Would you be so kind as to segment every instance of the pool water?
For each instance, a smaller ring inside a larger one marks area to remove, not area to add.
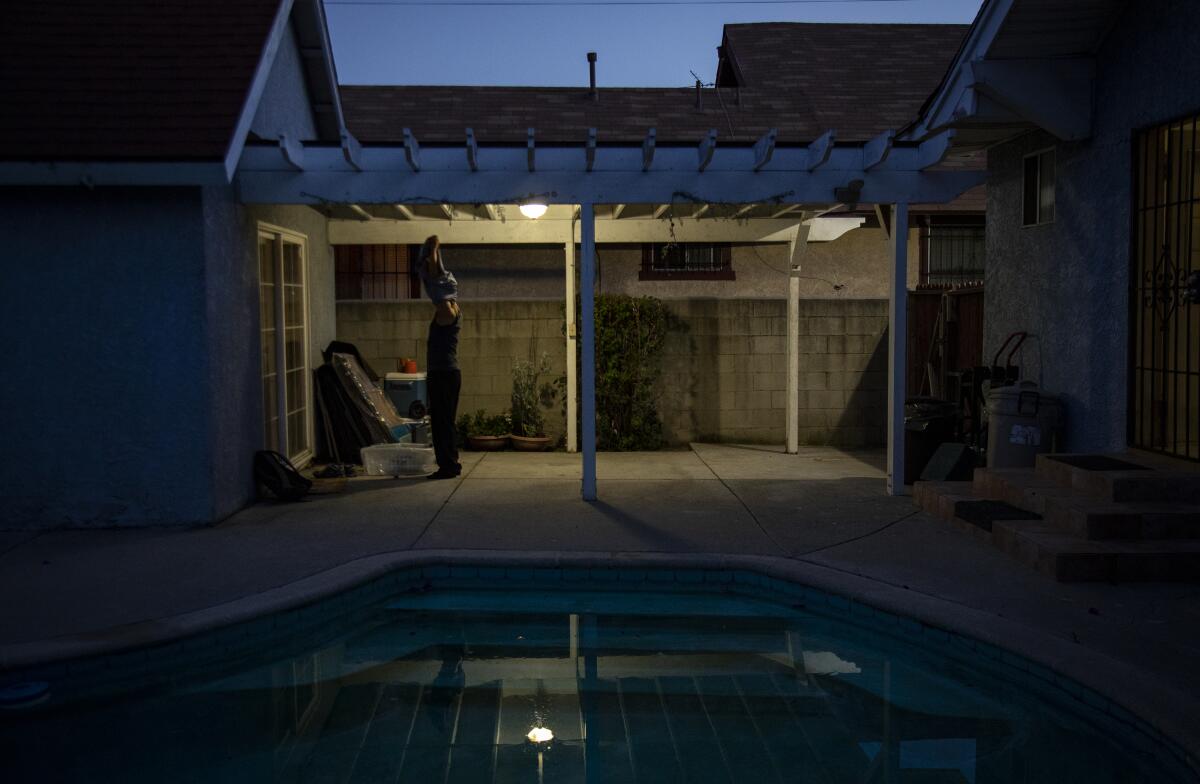
[[[398,782],[429,783],[672,782],[971,784],[1014,782],[1058,784],[1181,781],[1154,753],[1115,734],[1083,708],[1025,688],[1005,675],[799,607],[739,596],[704,594],[436,590],[403,594],[374,609],[362,626],[305,650],[272,653],[225,663],[225,671],[118,698],[0,712],[0,779],[11,782]]]

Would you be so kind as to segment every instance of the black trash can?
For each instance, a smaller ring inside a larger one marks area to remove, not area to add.
[[[940,445],[954,440],[955,432],[956,408],[954,403],[931,397],[914,397],[905,401],[905,451],[904,484],[911,484],[920,478],[922,471]]]

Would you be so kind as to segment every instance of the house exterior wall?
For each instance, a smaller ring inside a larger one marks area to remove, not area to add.
[[[1126,445],[1128,362],[1129,256],[1131,248],[1133,139],[1137,131],[1200,110],[1200,79],[1180,77],[1196,73],[1193,26],[1179,23],[1195,11],[1187,0],[1152,0],[1127,7],[1098,52],[1092,138],[1082,142],[1060,144],[1046,133],[1032,133],[991,149],[988,159],[987,256],[985,320],[985,356],[996,349],[1010,331],[1026,330],[1032,334],[1017,358],[1025,377],[1038,382],[1046,391],[1061,394],[1066,405],[1066,449],[1073,451],[1120,450]],[[1022,161],[1025,154],[1052,147],[1056,154],[1055,222],[1022,229]]]
[[[262,445],[263,421],[259,319],[257,238],[260,222],[306,236],[308,255],[308,294],[309,368],[314,368],[322,363],[321,350],[336,336],[332,250],[328,243],[325,217],[306,207],[281,205],[247,207],[237,203],[231,187],[205,188],[203,203],[207,263],[206,294],[211,387],[209,424],[217,457],[214,463],[214,520],[221,519],[252,501],[256,494],[251,470],[253,455]],[[316,413],[310,400],[310,412]]]
[[[0,464],[0,496],[6,500],[2,526],[40,528],[99,525],[147,525],[208,522],[213,516],[213,439],[209,428],[210,356],[205,337],[209,315],[206,304],[205,231],[198,188],[0,189],[0,232],[4,236],[0,314],[7,345],[8,382],[0,386],[6,457]]]
[[[782,443],[785,435],[786,301],[692,299],[667,301],[668,306],[686,328],[669,333],[664,349],[659,408],[669,444],[680,445],[696,440],[771,443]],[[886,349],[887,302],[883,300],[803,300],[800,320],[801,372],[800,417],[802,443],[863,446],[883,444],[886,407],[887,354]],[[544,351],[550,356],[555,376],[566,372],[562,304],[550,301],[488,300],[464,303],[459,358],[463,374],[460,414],[483,408],[493,414],[510,407],[512,362],[516,358],[534,358]],[[396,370],[399,358],[412,357],[424,368],[425,342],[432,308],[425,301],[382,303],[337,303],[338,338],[355,344],[378,373]],[[566,429],[562,413],[547,412],[547,433],[556,437]]]
[[[291,139],[308,140],[318,138],[304,77],[302,59],[290,20],[283,35],[255,116],[251,124],[251,132],[263,139],[274,140],[281,134],[287,134]]]

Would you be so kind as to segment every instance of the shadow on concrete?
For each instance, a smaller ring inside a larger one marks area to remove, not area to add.
[[[602,500],[592,502],[592,507],[614,523],[639,537],[649,543],[660,547],[665,551],[690,551],[695,545],[687,540],[673,535],[663,530],[645,522],[636,516],[618,507],[613,506]]]

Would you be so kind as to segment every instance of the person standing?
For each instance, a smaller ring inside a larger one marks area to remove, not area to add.
[[[419,253],[417,268],[427,293],[436,308],[429,328],[426,363],[432,438],[438,469],[426,478],[433,480],[451,479],[461,475],[462,467],[458,460],[455,426],[461,383],[461,372],[457,362],[457,349],[461,320],[456,279],[443,266],[437,235],[428,237]]]

